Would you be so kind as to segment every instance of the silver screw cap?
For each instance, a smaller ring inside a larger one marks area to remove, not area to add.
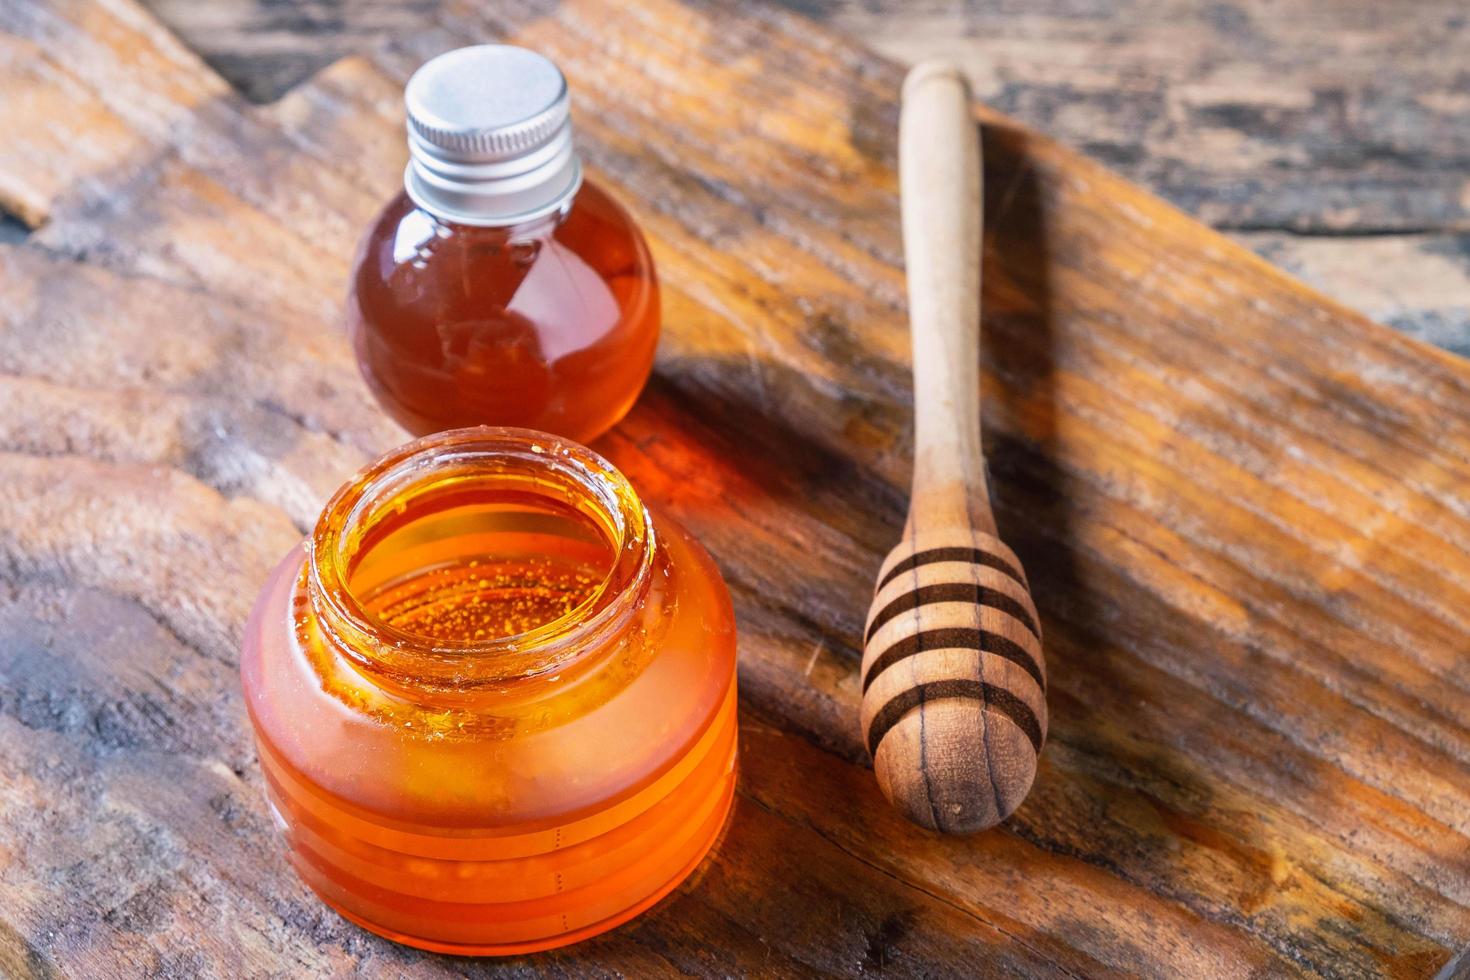
[[[506,45],[480,45],[453,50],[429,60],[411,76],[405,91],[410,162],[405,175],[405,189],[415,204],[442,220],[470,225],[510,225],[540,217],[567,206],[581,183],[581,167],[573,147],[569,110],[570,100],[566,79],[551,61],[532,51]]]

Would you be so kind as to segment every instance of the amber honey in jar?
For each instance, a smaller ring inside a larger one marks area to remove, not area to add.
[[[256,604],[243,641],[241,676],[270,801],[297,872],[331,907],[370,930],[417,947],[462,954],[510,954],[555,947],[610,929],[657,901],[692,871],[720,834],[734,792],[736,747],[735,633],[728,591],[706,552],[676,524],[647,510],[623,475],[589,449],[542,433],[478,427],[437,434],[389,453],[357,476],[330,500],[312,534],[275,569]]]
[[[350,279],[346,318],[362,374],[386,411],[416,435],[478,424],[528,427],[588,443],[616,423],[630,409],[651,371],[659,329],[659,300],[653,264],[643,236],[625,208],[584,175],[573,143],[567,82],[554,64],[538,54],[509,45],[483,45],[454,50],[428,61],[411,78],[405,91],[410,159],[402,192],[389,201],[361,241]]]

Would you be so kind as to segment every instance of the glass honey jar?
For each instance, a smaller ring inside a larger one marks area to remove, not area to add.
[[[628,412],[650,374],[659,331],[659,297],[653,262],[642,234],[626,210],[584,174],[573,144],[567,81],[549,60],[528,50],[503,45],[481,45],[448,52],[429,61],[412,76],[405,89],[409,155],[403,191],[390,200],[363,237],[350,276],[346,319],[362,375],[386,411],[415,435],[479,424],[523,426],[590,443]]]
[[[613,927],[654,903],[688,875],[715,842],[731,805],[736,779],[735,623],[727,589],[707,553],[673,521],[652,515],[616,468],[585,447],[537,432],[484,427],[437,434],[393,451],[365,469],[331,498],[312,533],[272,573],[252,613],[243,642],[241,676],[270,801],[295,869],[322,899],[353,921],[400,943],[460,954],[519,954],[566,944]]]

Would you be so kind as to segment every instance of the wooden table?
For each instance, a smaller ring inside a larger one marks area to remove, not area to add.
[[[788,7],[836,26],[886,56],[905,63],[930,54],[952,57],[966,68],[981,101],[1095,158],[1185,209],[1350,307],[1436,345],[1470,357],[1470,109],[1465,66],[1470,63],[1470,21],[1463,0],[1288,0],[1038,0],[957,4],[935,0],[783,0]],[[192,46],[253,99],[271,101],[329,62],[387,37],[416,30],[439,6],[438,0],[210,0],[145,0]]]
[[[1168,205],[1016,123],[984,111],[987,184],[985,406],[999,523],[1028,568],[1048,645],[1051,735],[1031,799],[997,832],[956,841],[914,830],[881,803],[855,730],[859,633],[874,570],[901,524],[909,457],[907,347],[893,165],[898,67],[785,11],[664,0],[454,4],[378,53],[339,62],[274,104],[253,107],[131,0],[6,0],[0,7],[0,200],[37,230],[0,248],[0,971],[16,976],[797,975],[1432,975],[1470,941],[1470,503],[1470,365],[1338,307]],[[597,446],[710,547],[734,591],[741,632],[742,787],[724,844],[695,881],[628,928],[560,953],[479,965],[421,954],[370,937],[321,907],[278,856],[235,679],[236,648],[254,590],[348,472],[402,438],[369,401],[334,322],[353,239],[402,169],[399,86],[411,68],[436,50],[490,37],[540,47],[564,66],[579,96],[579,134],[590,168],[644,219],[666,287],[666,328],[656,378],[630,418]]]

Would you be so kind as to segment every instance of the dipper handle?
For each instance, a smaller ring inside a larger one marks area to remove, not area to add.
[[[904,83],[900,130],[900,176],[915,380],[916,450],[910,510],[903,538],[881,567],[864,637],[862,729],[883,794],[906,816],[920,825],[950,833],[969,833],[993,826],[1018,808],[1032,784],[1047,725],[1045,678],[1039,623],[1021,563],[998,537],[989,503],[981,443],[978,362],[980,321],[981,189],[980,151],[967,88],[957,68],[927,61],[913,69]]]
[[[993,533],[980,436],[980,407],[978,377],[982,219],[981,156],[968,88],[958,70],[944,62],[925,61],[911,71],[904,82],[900,123],[900,179],[902,222],[912,338],[916,440],[910,520],[959,527],[970,526]]]

